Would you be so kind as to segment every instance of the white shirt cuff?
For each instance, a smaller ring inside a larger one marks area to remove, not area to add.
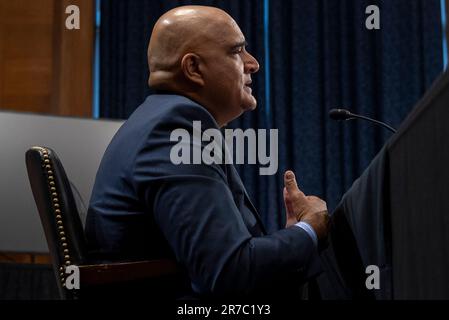
[[[316,233],[312,227],[307,223],[302,221],[299,222],[294,225],[298,227],[299,227],[306,231],[306,232],[312,239],[316,247],[318,244],[318,239]]]

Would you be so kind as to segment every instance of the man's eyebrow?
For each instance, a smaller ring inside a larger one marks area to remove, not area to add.
[[[232,46],[232,49],[236,49],[242,47],[246,47],[248,45],[247,41],[242,41]]]

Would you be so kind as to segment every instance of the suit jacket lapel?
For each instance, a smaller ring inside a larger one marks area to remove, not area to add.
[[[238,173],[233,165],[229,164],[228,167],[228,177],[230,174],[230,179],[232,182],[230,183],[236,184],[236,186],[232,186],[234,192],[236,188],[243,190],[244,201],[246,205],[250,210],[253,214],[258,224],[258,225],[264,234],[267,234],[261,218],[258,213],[255,207],[251,201],[249,196],[242,182]]]

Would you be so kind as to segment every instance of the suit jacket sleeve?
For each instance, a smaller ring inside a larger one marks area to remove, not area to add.
[[[294,226],[265,236],[253,237],[248,230],[235,203],[227,182],[223,167],[218,164],[207,165],[203,164],[191,165],[187,164],[173,165],[169,158],[171,148],[176,142],[170,142],[170,131],[181,127],[192,133],[192,119],[201,120],[203,128],[216,126],[208,113],[201,108],[184,108],[180,106],[170,119],[166,119],[153,131],[136,159],[134,171],[137,190],[146,201],[145,205],[153,212],[155,220],[180,263],[185,266],[196,288],[202,293],[228,294],[233,292],[240,293],[249,293],[269,288],[276,282],[286,281],[285,276],[304,271],[317,256],[316,249],[310,236],[302,229]],[[193,145],[192,148],[202,147]]]

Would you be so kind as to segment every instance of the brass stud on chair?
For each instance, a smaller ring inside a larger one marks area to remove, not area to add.
[[[60,238],[60,242],[63,249],[64,258],[64,262],[65,266],[71,265],[70,257],[68,247],[66,240],[65,233],[62,220],[62,212],[61,214],[59,199],[56,187],[54,174],[49,157],[48,151],[42,147],[43,159],[43,166],[46,170],[47,178],[48,185],[51,193],[51,199],[53,203],[53,207],[55,214],[56,222],[58,229]],[[64,268],[62,266],[59,268],[60,274],[60,279],[64,288],[65,286]]]

